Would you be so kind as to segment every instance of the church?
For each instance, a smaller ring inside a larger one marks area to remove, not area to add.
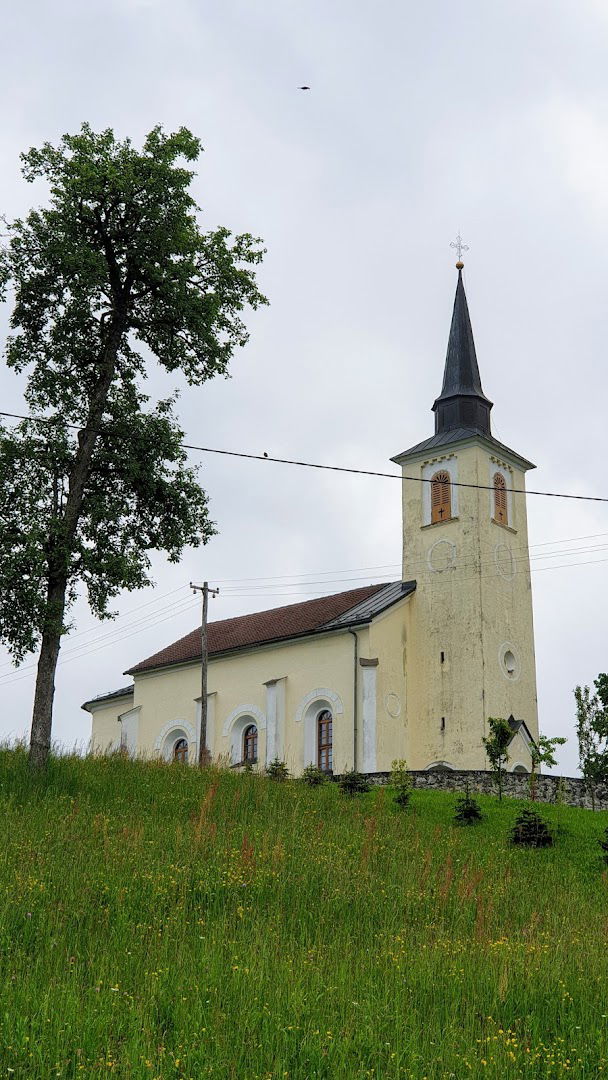
[[[530,747],[538,737],[533,622],[524,476],[533,463],[492,437],[490,418],[492,403],[483,393],[460,262],[441,393],[433,403],[435,434],[391,458],[402,469],[403,565],[401,581],[373,585],[212,623],[208,626],[207,749],[212,760],[262,769],[275,758],[285,761],[292,776],[298,776],[311,763],[328,772],[342,773],[353,768],[366,773],[388,771],[394,759],[406,759],[411,769],[487,769],[483,744],[489,717],[509,718],[512,729],[508,770],[530,771]],[[130,685],[87,701],[82,707],[92,715],[92,748],[103,753],[121,747],[130,754],[197,762],[201,706],[201,634],[200,627],[129,669]]]

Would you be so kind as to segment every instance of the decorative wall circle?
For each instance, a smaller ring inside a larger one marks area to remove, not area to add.
[[[521,675],[521,663],[518,655],[513,645],[509,642],[504,642],[500,647],[498,657],[501,670],[504,677],[511,681],[518,681]]]
[[[435,542],[428,551],[427,562],[430,570],[434,572],[441,572],[453,568],[455,564],[456,556],[456,545],[447,539],[440,539]]]
[[[391,717],[396,718],[400,716],[401,712],[401,702],[399,696],[393,692],[389,692],[385,695],[384,702],[385,708],[387,712]]]
[[[494,549],[494,557],[497,573],[506,580],[511,581],[514,579],[516,572],[516,564],[513,554],[509,545],[505,543],[498,543]]]

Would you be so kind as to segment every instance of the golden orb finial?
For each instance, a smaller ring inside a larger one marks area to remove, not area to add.
[[[455,265],[458,270],[460,270],[464,268],[464,263],[460,260],[458,261],[457,261]]]

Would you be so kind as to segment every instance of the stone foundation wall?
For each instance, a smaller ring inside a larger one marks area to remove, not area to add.
[[[414,771],[410,772],[415,788],[423,789],[464,792],[468,783],[469,791],[485,794],[497,794],[496,782],[492,773],[474,770],[439,770],[437,771]],[[536,797],[538,801],[551,803],[562,802],[569,805],[593,810],[592,797],[581,778],[541,775],[536,777]],[[505,773],[503,779],[503,794],[508,798],[530,799],[530,778],[528,774],[518,773]],[[595,793],[595,810],[608,810],[608,785],[597,785]],[[369,781],[375,784],[387,784],[390,779],[390,773],[373,773],[368,775]]]

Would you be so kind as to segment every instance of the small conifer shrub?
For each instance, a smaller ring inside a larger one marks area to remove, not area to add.
[[[303,771],[301,779],[309,786],[318,786],[325,783],[329,778],[330,774],[312,763],[311,762]]]
[[[554,841],[553,835],[547,824],[536,810],[531,807],[526,807],[519,813],[511,830],[510,837],[511,843],[537,848],[551,846]]]
[[[339,786],[342,793],[349,796],[353,796],[370,791],[370,785],[366,777],[355,769],[345,773],[339,781]]]
[[[478,802],[470,795],[468,785],[467,785],[465,793],[458,798],[455,805],[454,822],[460,825],[473,825],[482,819],[482,813]]]
[[[604,837],[599,839],[598,842],[602,850],[603,854],[603,859],[608,865],[608,827],[607,827],[604,834]]]
[[[276,756],[266,767],[265,771],[267,776],[272,779],[278,781],[284,781],[289,777],[289,773],[286,762],[282,761]]]
[[[413,787],[413,781],[405,759],[397,759],[392,762],[390,779],[390,783],[395,791],[394,800],[395,804],[402,809],[406,809],[409,806]]]

